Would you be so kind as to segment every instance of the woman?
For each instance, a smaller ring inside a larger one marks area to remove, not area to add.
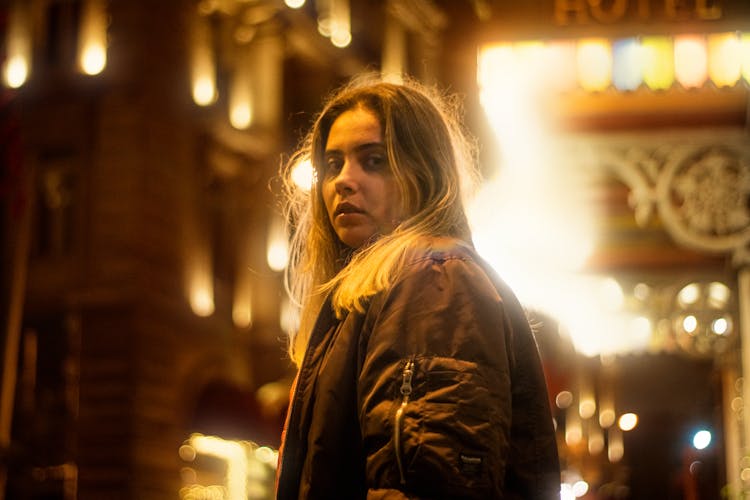
[[[474,169],[472,149],[453,117],[451,106],[414,82],[396,85],[363,78],[335,94],[318,117],[304,146],[291,163],[310,157],[316,176],[310,193],[291,192],[290,204],[293,239],[289,289],[301,305],[301,327],[290,340],[290,355],[299,368],[288,415],[278,473],[279,499],[304,498],[559,498],[560,478],[554,430],[538,353],[525,314],[512,292],[499,280],[473,250],[461,191]]]

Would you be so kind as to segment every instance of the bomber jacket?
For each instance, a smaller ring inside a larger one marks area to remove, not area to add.
[[[421,244],[407,251],[407,263],[391,287],[371,297],[364,313],[352,312],[337,320],[328,298],[315,324],[293,389],[279,463],[277,499],[475,498],[538,499],[559,498],[560,476],[556,441],[546,387],[536,344],[526,316],[514,294],[468,245],[452,238],[425,238]]]

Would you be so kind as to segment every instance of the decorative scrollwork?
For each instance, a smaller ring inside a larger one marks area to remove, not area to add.
[[[747,244],[750,240],[750,162],[742,158],[739,152],[725,147],[711,147],[695,148],[676,156],[666,164],[657,182],[656,199],[660,213],[668,229],[679,242],[698,249],[716,252],[728,252]]]
[[[742,165],[738,158],[725,150],[712,148],[698,153],[686,163],[686,168],[675,176],[673,183],[674,200],[681,202],[680,211],[687,226],[696,232],[709,235],[724,236],[739,232],[746,228],[750,222],[750,213],[748,209],[748,198],[750,198],[750,165]]]
[[[750,139],[745,132],[736,131],[728,135],[671,136],[660,144],[654,144],[654,140],[642,137],[616,140],[601,144],[600,157],[631,189],[629,201],[635,213],[636,222],[642,226],[648,223],[654,213],[658,212],[666,230],[678,244],[701,251],[732,254],[735,264],[750,264]]]

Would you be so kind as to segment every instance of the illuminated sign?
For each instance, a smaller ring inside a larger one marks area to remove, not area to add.
[[[593,37],[622,37],[642,35],[674,35],[686,33],[750,32],[750,0],[540,0],[532,2],[505,2],[493,0],[480,27],[479,37],[481,42],[494,42],[500,37],[505,40],[519,40]]]
[[[689,20],[708,21],[721,19],[724,13],[721,4],[718,0],[601,0],[554,0],[554,19],[556,24],[560,26],[571,25],[583,25],[592,23],[611,24],[627,20],[644,22],[656,20],[665,21],[682,21]]]

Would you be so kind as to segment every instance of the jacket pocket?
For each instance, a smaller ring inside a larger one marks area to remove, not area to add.
[[[424,491],[440,488],[436,493],[465,492],[467,488],[484,490],[499,481],[497,454],[505,451],[500,449],[507,440],[501,436],[509,427],[509,422],[502,422],[504,411],[499,407],[503,400],[498,388],[490,386],[477,363],[446,357],[417,357],[404,362],[401,377],[399,405],[394,415],[393,444],[401,484]]]

